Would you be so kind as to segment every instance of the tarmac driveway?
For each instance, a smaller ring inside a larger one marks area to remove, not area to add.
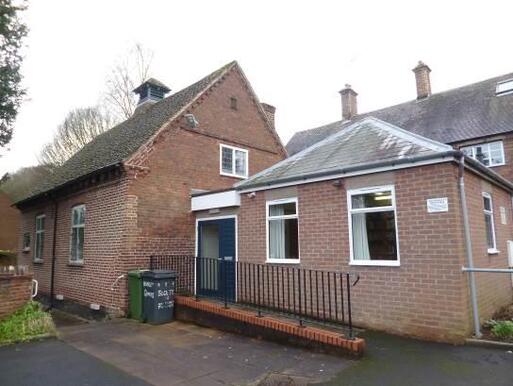
[[[339,372],[354,364],[355,360],[315,353],[306,350],[222,332],[177,321],[169,324],[153,326],[129,320],[116,320],[63,327],[59,329],[61,339],[75,348],[111,364],[130,374],[155,385],[239,385],[258,382],[272,374],[279,374],[278,378],[293,379],[298,384],[332,379]]]
[[[313,353],[303,349],[293,348],[178,322],[156,327],[127,320],[66,325],[59,328],[61,341],[52,340],[0,348],[0,385],[111,385],[187,385],[245,384],[286,385],[322,382],[329,385],[385,386],[418,385],[480,385],[513,386],[513,352],[507,349],[461,346],[424,342],[371,332],[365,333],[368,349],[363,359],[357,360]]]
[[[140,379],[130,375],[115,367],[101,360],[82,352],[63,342],[55,339],[50,339],[43,341],[0,347],[0,386],[34,386],[38,385],[59,386],[65,386],[74,385],[78,386],[97,385],[123,386],[127,385],[140,386],[149,386]]]

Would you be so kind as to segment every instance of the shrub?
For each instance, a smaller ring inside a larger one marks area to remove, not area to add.
[[[497,321],[499,322],[495,322],[491,330],[492,334],[496,337],[502,339],[513,339],[513,321]]]
[[[0,344],[15,342],[26,341],[37,336],[45,334],[54,335],[56,330],[52,319],[50,315],[42,310],[41,305],[35,301],[30,301],[25,306],[8,317],[4,320],[0,322]]]

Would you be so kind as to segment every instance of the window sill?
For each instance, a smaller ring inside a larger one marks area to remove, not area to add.
[[[507,165],[505,164],[507,163],[503,163],[501,164],[491,165],[487,167],[491,168],[503,166]]]
[[[489,255],[497,255],[501,252],[499,250],[495,249],[488,249],[487,252]]]
[[[28,248],[23,248],[22,251],[22,253],[26,254],[29,253],[31,249],[29,248],[31,247],[26,247]]]
[[[35,264],[42,264],[44,263],[44,259],[34,259],[33,262]]]
[[[71,267],[83,267],[84,265],[84,263],[82,262],[68,262],[68,264],[67,265]]]
[[[400,261],[375,260],[361,261],[359,261],[351,260],[349,264],[349,265],[356,266],[374,266],[399,267],[400,265]]]
[[[243,176],[232,174],[221,172],[220,175],[228,177],[237,178],[243,180],[248,178],[248,176]]]
[[[300,260],[298,259],[268,259],[267,258],[266,263],[271,264],[300,264]]]

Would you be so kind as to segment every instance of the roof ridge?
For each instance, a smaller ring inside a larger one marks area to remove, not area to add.
[[[427,101],[433,98],[463,89],[473,87],[477,85],[497,80],[506,77],[511,76],[513,79],[513,72],[512,72],[492,77],[460,86],[455,87],[431,94],[430,96],[421,100],[413,99],[402,102],[379,108],[373,110],[358,114],[351,120],[344,120],[344,119],[335,121],[319,126],[313,127],[313,128],[296,131],[289,141],[289,142],[298,134],[315,131],[316,130],[325,128],[328,126],[338,124],[349,123],[358,119],[364,118],[373,114],[383,112],[383,111],[414,103],[422,103],[423,101]]]
[[[304,149],[260,172],[255,174],[248,179],[235,184],[235,188],[246,185],[251,185],[251,181],[263,176],[272,171],[285,165],[287,169],[291,167],[305,156],[319,148],[333,141],[349,132],[357,129],[369,123],[373,123],[378,129],[386,131],[390,134],[404,140],[438,153],[452,150],[453,148],[450,146],[430,139],[410,132],[390,123],[374,117],[368,116],[347,126]]]
[[[61,166],[57,168],[52,178],[38,186],[35,186],[31,193],[18,201],[18,203],[24,202],[56,189],[64,185],[109,166],[122,163],[133,158],[140,150],[146,144],[157,136],[167,124],[173,120],[216,82],[238,62],[231,61],[193,83],[151,105],[145,111],[133,115],[104,132],[85,145]]]

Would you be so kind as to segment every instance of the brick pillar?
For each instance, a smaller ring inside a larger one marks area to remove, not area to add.
[[[22,307],[31,299],[32,291],[32,281],[33,275],[31,274],[17,275],[0,273],[0,320],[4,318]]]

